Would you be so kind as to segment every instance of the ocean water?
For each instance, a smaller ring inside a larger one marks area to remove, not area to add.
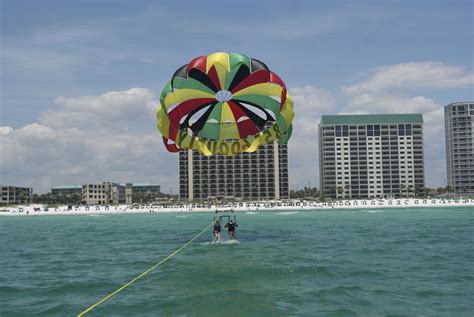
[[[474,316],[474,210],[469,208],[409,209],[350,210],[238,213],[237,244],[212,244],[210,231],[160,268],[84,316]],[[212,220],[213,214],[163,214],[80,216],[0,217],[0,316],[74,316],[150,267],[195,235]]]

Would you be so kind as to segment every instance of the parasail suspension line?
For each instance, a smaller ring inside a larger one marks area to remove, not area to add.
[[[202,235],[216,222],[214,221],[207,226],[198,234],[190,240],[181,246],[172,253],[133,279],[116,290],[100,300],[82,312],[77,315],[79,317],[83,316],[99,305],[106,301],[137,281],[145,276],[160,266],[173,257]]]

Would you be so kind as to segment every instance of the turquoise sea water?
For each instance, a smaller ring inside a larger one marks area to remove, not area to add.
[[[425,209],[342,210],[336,211],[239,213],[237,237],[241,243],[236,245],[211,245],[211,232],[202,237],[162,267],[95,309],[85,316],[474,316],[474,210],[467,208]],[[163,214],[80,216],[0,217],[0,316],[74,316],[160,260],[197,233],[212,220],[213,214]]]

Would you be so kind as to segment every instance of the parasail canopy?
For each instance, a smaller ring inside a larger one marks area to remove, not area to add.
[[[160,104],[157,111],[158,127],[163,136],[165,147],[171,152],[177,152],[183,149],[194,149],[205,155],[223,154],[228,155],[256,151],[261,145],[275,141],[283,144],[287,142],[291,135],[294,113],[292,100],[283,81],[262,62],[241,54],[220,52],[196,58],[178,69],[163,90],[160,99]]]

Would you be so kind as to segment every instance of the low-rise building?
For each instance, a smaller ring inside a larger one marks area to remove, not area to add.
[[[155,194],[159,194],[160,192],[160,185],[153,184],[147,183],[133,183],[132,186],[132,192],[135,193],[142,193]]]
[[[123,185],[111,182],[104,182],[96,184],[84,184],[82,187],[82,197],[84,202],[90,205],[98,205],[121,204],[132,204],[132,183],[127,183]]]
[[[82,186],[80,185],[62,185],[64,186],[60,186],[51,188],[51,193],[55,195],[66,195],[77,194],[81,195],[82,193]]]
[[[25,204],[32,203],[33,188],[20,187],[12,186],[6,186],[2,185],[0,195],[0,204],[4,205],[19,204]]]

